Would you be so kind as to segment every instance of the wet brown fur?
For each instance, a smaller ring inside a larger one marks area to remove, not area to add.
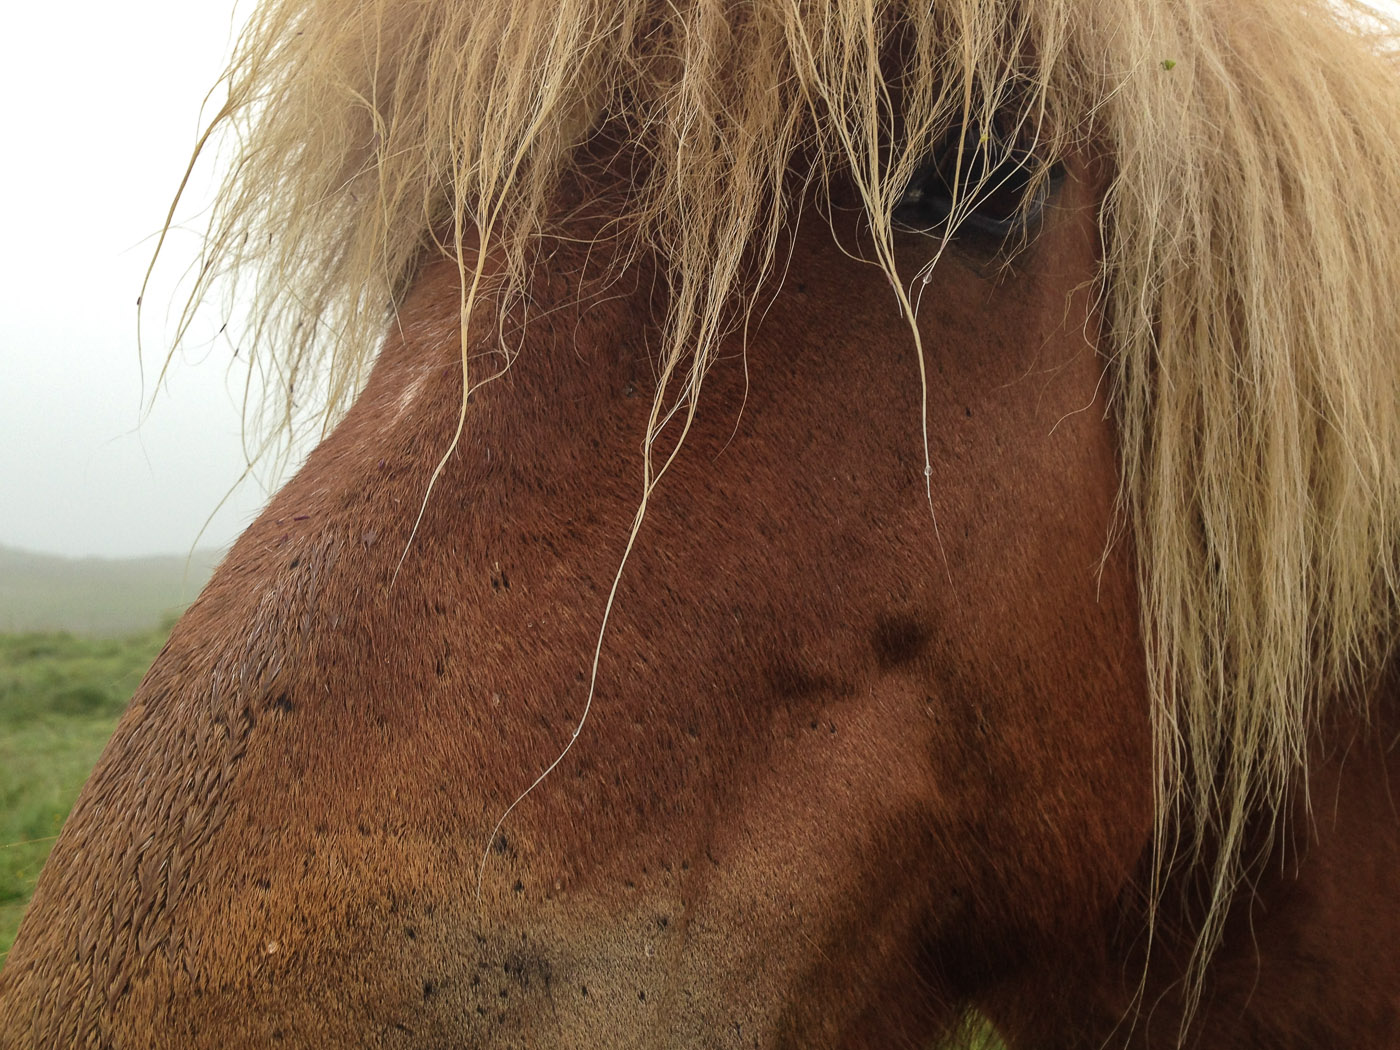
[[[1393,347],[1400,344],[1400,234],[1387,230],[1400,190],[1398,28],[1343,0],[1003,0],[745,0],[521,0],[508,6],[439,0],[263,0],[224,78],[228,98],[211,123],[236,135],[236,158],[215,205],[193,304],[204,302],[221,273],[255,286],[240,347],[251,377],[276,377],[246,402],[274,443],[306,417],[338,420],[427,258],[458,263],[463,395],[498,372],[516,351],[557,352],[559,340],[521,346],[514,309],[529,307],[561,236],[621,277],[643,258],[655,288],[646,341],[654,366],[636,523],[644,519],[654,482],[699,408],[702,385],[734,327],[753,323],[783,261],[785,232],[844,185],[847,207],[863,212],[860,252],[887,275],[890,309],[912,318],[924,277],[946,255],[937,236],[913,250],[895,235],[896,200],[953,124],[996,129],[987,151],[1032,143],[1019,200],[1028,207],[1061,161],[1074,152],[1109,158],[1097,198],[1102,255],[1091,281],[1103,304],[1104,397],[1115,421],[1122,528],[1132,532],[1153,737],[1154,847],[1144,926],[1151,934],[1169,868],[1209,865],[1188,987],[1197,990],[1261,828],[1286,827],[1294,792],[1308,781],[1312,737],[1338,704],[1365,713],[1364,680],[1388,659],[1400,600],[1400,426]],[[929,509],[935,480],[928,395],[936,382],[918,325],[910,323]],[[951,194],[954,228],[995,181],[990,167]],[[493,315],[512,317],[493,353],[473,356]],[[572,199],[563,188],[603,164],[615,173]],[[472,421],[464,396],[443,464]],[[907,637],[896,617],[882,637]]]
[[[0,980],[0,1047],[887,1047],[927,1043],[974,1003],[1024,1046],[1174,1045],[1185,1005],[1174,994],[1198,932],[1190,915],[1160,917],[1144,996],[1142,896],[1153,836],[1152,740],[1130,543],[1120,542],[1097,571],[1119,491],[1090,280],[1097,267],[1096,182],[1078,165],[1036,243],[1004,271],[975,249],[957,249],[936,272],[919,319],[930,363],[938,540],[920,477],[916,370],[880,271],[845,257],[819,222],[798,231],[782,290],[744,348],[731,337],[706,384],[707,407],[652,502],[604,639],[595,709],[570,757],[517,808],[476,873],[494,821],[568,741],[581,711],[598,623],[637,504],[637,456],[654,382],[646,335],[660,289],[642,264],[627,285],[592,286],[584,249],[562,244],[531,286],[532,314],[514,367],[472,395],[471,425],[413,529],[434,462],[455,428],[461,387],[456,266],[433,262],[418,277],[365,390],[345,419],[234,548],[144,680],[58,842]],[[1396,824],[1388,795],[1392,707],[1378,702],[1369,732],[1347,720],[1312,764],[1312,811],[1239,896],[1187,1042],[1198,1046],[1397,1046]]]

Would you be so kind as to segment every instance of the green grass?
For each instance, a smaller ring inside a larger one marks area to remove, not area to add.
[[[65,634],[0,635],[0,960],[8,951],[41,868],[64,821],[127,702],[167,636],[167,627],[119,639],[80,638]]]

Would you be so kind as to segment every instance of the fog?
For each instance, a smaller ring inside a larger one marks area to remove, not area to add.
[[[154,386],[169,341],[169,308],[181,293],[179,278],[198,255],[197,213],[186,208],[146,301],[144,374],[137,352],[136,302],[159,228],[197,138],[202,101],[225,62],[235,25],[231,1],[144,0],[118,5],[87,0],[67,5],[18,4],[6,13],[6,56],[0,67],[0,93],[7,101],[6,163],[0,169],[5,212],[4,255],[0,259],[0,544],[71,555],[176,553],[228,543],[262,503],[263,492],[246,485],[214,513],[243,473],[238,390],[227,390],[226,364],[233,348],[207,334],[195,335],[162,390]],[[212,179],[206,171],[195,180],[194,198],[207,198]]]

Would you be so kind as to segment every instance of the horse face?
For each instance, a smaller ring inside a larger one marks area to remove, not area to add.
[[[626,565],[617,576],[641,494],[640,448],[655,383],[647,340],[657,286],[647,278],[588,290],[560,257],[532,291],[530,324],[489,330],[468,364],[478,380],[496,371],[499,335],[520,345],[510,369],[472,393],[463,441],[429,485],[456,424],[461,386],[456,266],[424,271],[357,406],[243,537],[144,682],[56,847],[6,971],[8,1001],[50,1045],[92,1023],[136,1043],[468,1046],[883,1046],[936,1031],[953,1003],[1101,928],[1150,836],[1149,732],[1130,552],[1121,542],[1106,556],[1118,483],[1091,285],[1098,254],[1092,182],[1071,170],[1033,243],[1002,266],[994,243],[952,246],[919,294],[926,382],[883,273],[849,258],[820,221],[797,232],[782,288],[708,375],[697,418],[649,502]],[[897,249],[907,274],[929,260],[935,242],[907,234]],[[860,244],[858,212],[836,209],[836,240]],[[920,392],[926,388],[931,475],[925,478]],[[675,422],[656,448],[658,462],[675,444]]]
[[[510,483],[496,485],[485,467],[473,487],[498,494],[501,526],[498,587],[481,593],[461,623],[485,660],[457,679],[477,745],[460,792],[479,806],[460,841],[463,921],[478,931],[460,991],[480,1014],[481,1045],[882,1046],[934,1030],[947,1004],[1103,925],[1150,836],[1149,731],[1129,544],[1108,552],[1118,480],[1091,284],[1098,258],[1094,186],[1082,170],[1065,180],[1034,242],[1007,262],[986,239],[955,243],[922,289],[918,317],[926,361],[931,478],[924,481],[918,358],[882,272],[848,258],[819,221],[797,234],[785,280],[754,331],[708,376],[697,419],[649,503],[602,636],[596,690],[581,726],[606,599],[639,497],[639,443],[654,382],[630,305],[601,307],[566,326],[576,351],[569,363],[518,357],[510,374],[478,393],[475,453],[517,458]],[[937,242],[912,234],[898,243],[904,273],[926,263]],[[568,745],[568,755],[515,807],[487,853],[488,828]],[[848,248],[863,236],[855,217],[835,231]]]

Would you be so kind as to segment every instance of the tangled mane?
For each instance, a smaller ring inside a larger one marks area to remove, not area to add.
[[[1123,522],[1135,535],[1155,737],[1158,876],[1174,859],[1209,858],[1214,883],[1197,950],[1197,973],[1218,938],[1225,906],[1252,857],[1243,857],[1246,822],[1276,820],[1304,781],[1313,731],[1335,702],[1357,702],[1388,653],[1396,608],[1400,479],[1399,342],[1400,91],[1389,29],[1365,11],[1312,0],[991,0],[516,0],[512,3],[270,0],[254,18],[226,76],[228,99],[213,124],[236,129],[240,151],[214,212],[200,294],[220,275],[236,272],[256,285],[245,349],[279,381],[271,429],[293,422],[293,393],[322,389],[331,419],[353,398],[385,328],[426,255],[444,253],[461,267],[464,385],[487,378],[468,372],[466,325],[480,302],[522,302],[543,242],[567,223],[561,188],[591,165],[623,163],[635,178],[604,229],[618,270],[642,252],[655,259],[669,290],[651,437],[669,412],[688,420],[719,342],[747,317],[799,210],[839,181],[855,187],[866,209],[874,262],[891,276],[891,308],[908,312],[910,279],[894,265],[890,211],[931,145],[953,125],[1012,126],[1034,145],[1035,182],[1072,149],[1106,157],[1111,173],[1101,212],[1104,345],[1121,445]],[[976,202],[976,184],[958,188],[959,207]]]

